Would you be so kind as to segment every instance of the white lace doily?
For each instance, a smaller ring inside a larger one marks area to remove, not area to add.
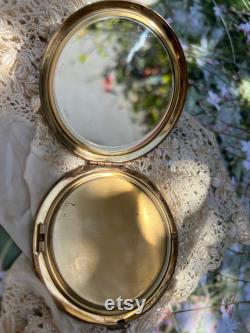
[[[31,258],[31,245],[32,219],[43,196],[61,175],[85,162],[75,156],[60,144],[52,134],[39,111],[40,104],[38,87],[39,67],[43,53],[51,34],[66,17],[86,3],[80,0],[0,0],[1,11],[0,18],[0,111],[1,122],[0,133],[1,140],[8,140],[9,144],[1,147],[0,186],[3,199],[8,198],[0,206],[0,221],[27,256]],[[184,301],[196,287],[201,276],[209,270],[213,270],[220,265],[226,247],[235,242],[250,244],[250,229],[249,222],[243,209],[238,202],[229,180],[213,135],[205,129],[190,116],[184,113],[174,130],[159,146],[146,156],[137,160],[127,163],[127,168],[134,169],[148,177],[161,191],[169,205],[176,222],[179,234],[179,255],[176,269],[171,286],[155,307],[139,319],[131,323],[130,332],[148,333],[152,331],[165,304]],[[5,281],[5,291],[3,297],[1,327],[13,327],[8,330],[4,328],[0,332],[57,332],[99,332],[104,330],[81,323],[59,310],[43,285],[34,274],[30,259],[21,257],[10,271]],[[18,205],[18,212],[13,209],[14,199]],[[20,192],[25,199],[20,201]]]

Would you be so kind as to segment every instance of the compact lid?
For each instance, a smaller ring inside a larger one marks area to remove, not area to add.
[[[163,18],[150,9],[142,5],[126,1],[102,1],[84,7],[69,17],[55,34],[49,44],[44,57],[41,71],[40,90],[42,108],[51,126],[58,137],[68,148],[88,160],[107,162],[124,162],[142,156],[161,142],[173,128],[181,113],[186,95],[187,79],[186,63],[181,46],[173,30]]]

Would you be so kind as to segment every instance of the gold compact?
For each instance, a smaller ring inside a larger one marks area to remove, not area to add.
[[[40,92],[43,112],[57,137],[72,151],[87,161],[82,169],[69,173],[50,190],[40,207],[35,223],[33,239],[34,264],[39,275],[57,302],[66,312],[86,322],[105,325],[111,327],[121,327],[153,306],[167,289],[175,268],[178,247],[176,226],[168,206],[157,188],[146,177],[125,168],[125,162],[141,157],[154,148],[167,136],[180,116],[186,96],[187,79],[186,64],[182,49],[174,32],[164,19],[152,10],[140,4],[124,1],[102,1],[84,7],[69,17],[53,36],[44,55],[40,79]],[[127,301],[132,306],[122,307],[116,299]],[[144,307],[138,312],[139,301]],[[112,308],[107,307],[107,301],[113,304]]]

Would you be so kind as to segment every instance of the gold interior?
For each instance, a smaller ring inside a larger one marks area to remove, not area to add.
[[[160,272],[164,262],[167,246],[167,241],[164,222],[157,208],[147,194],[130,182],[117,176],[104,176],[83,183],[64,200],[55,218],[51,239],[55,262],[65,283],[84,300],[103,307],[106,299],[110,298],[115,299],[120,296],[124,299],[133,299],[141,297],[148,288],[153,284]]]
[[[54,187],[44,201],[38,214],[35,225],[33,246],[35,263],[40,275],[51,292],[65,310],[83,320],[109,325],[115,325],[120,320],[128,320],[136,317],[136,309],[129,311],[121,311],[116,308],[111,311],[107,311],[104,306],[105,300],[109,298],[115,299],[120,296],[124,299],[146,298],[144,312],[153,305],[167,288],[175,267],[177,252],[177,236],[174,222],[167,206],[160,194],[147,179],[134,173],[119,169],[111,168],[91,168],[90,170],[62,180]]]

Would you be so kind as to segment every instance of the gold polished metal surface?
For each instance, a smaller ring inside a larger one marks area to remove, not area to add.
[[[54,186],[45,199],[38,213],[35,225],[33,243],[35,265],[39,274],[54,297],[66,311],[83,320],[95,323],[109,325],[116,325],[118,321],[123,320],[127,321],[136,317],[135,310],[127,311],[120,311],[116,309],[108,312],[104,307],[104,303],[107,298],[115,299],[120,296],[124,298],[141,299],[146,298],[145,312],[158,300],[167,287],[174,271],[177,255],[177,234],[171,214],[165,202],[156,188],[145,178],[134,173],[112,167],[108,168],[93,167],[87,170],[64,178]]]
[[[52,38],[44,55],[40,79],[40,93],[43,111],[47,118],[50,125],[59,139],[72,151],[88,160],[106,162],[117,162],[119,163],[134,159],[145,154],[161,142],[172,129],[179,117],[182,111],[186,95],[187,81],[187,74],[185,58],[179,42],[172,29],[162,17],[150,9],[140,4],[126,1],[100,1],[82,8],[67,19]],[[123,17],[143,25],[152,31],[159,39],[167,51],[169,57],[172,65],[173,81],[173,90],[170,102],[166,107],[166,112],[154,129],[133,145],[129,146],[124,149],[112,148],[103,149],[96,145],[79,139],[65,124],[60,116],[56,106],[53,90],[53,86],[55,70],[59,57],[64,47],[72,35],[79,30],[79,27],[84,28],[97,21],[109,17]]]
[[[54,219],[53,231],[51,233],[51,245],[54,255],[54,260],[63,279],[68,286],[82,298],[99,306],[103,306],[106,299],[110,298],[115,299],[120,296],[124,299],[134,299],[140,297],[156,279],[163,266],[167,244],[165,229],[160,213],[150,198],[135,185],[119,176],[113,175],[111,179],[107,176],[95,178],[83,183],[65,198]]]

